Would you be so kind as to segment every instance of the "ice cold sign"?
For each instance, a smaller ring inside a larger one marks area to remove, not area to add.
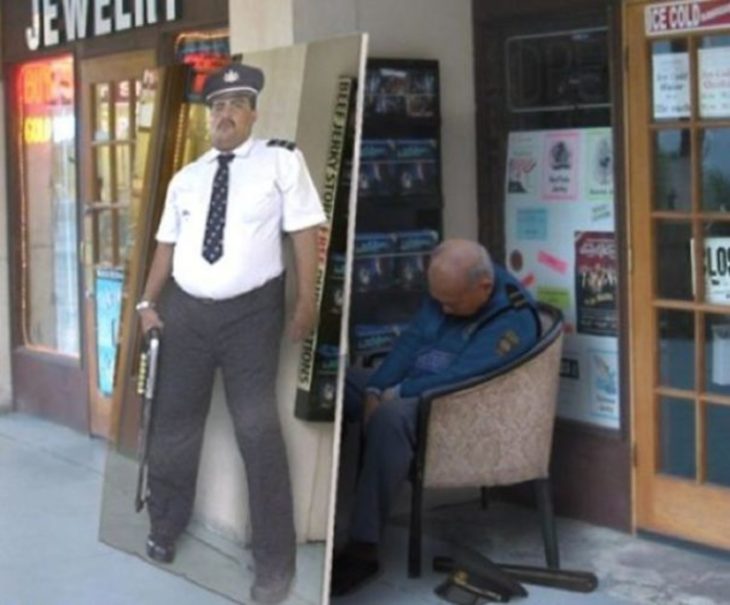
[[[645,8],[645,29],[647,36],[655,36],[675,32],[683,32],[696,31],[728,27],[730,23],[730,0],[695,0],[691,1],[670,2],[650,5]]]

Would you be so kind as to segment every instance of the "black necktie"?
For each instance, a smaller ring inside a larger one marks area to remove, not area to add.
[[[223,233],[225,225],[229,179],[229,163],[234,159],[234,154],[228,153],[218,155],[218,167],[214,177],[211,198],[208,212],[202,252],[203,257],[211,264],[215,263],[223,254]]]

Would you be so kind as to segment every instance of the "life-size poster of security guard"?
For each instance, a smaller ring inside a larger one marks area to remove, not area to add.
[[[257,602],[276,603],[287,597],[294,576],[296,546],[289,472],[275,394],[280,337],[284,321],[283,233],[292,239],[297,275],[297,298],[288,336],[296,342],[309,334],[315,321],[316,228],[326,219],[302,154],[293,143],[277,140],[261,140],[252,136],[257,98],[265,83],[262,70],[235,63],[209,76],[203,94],[210,109],[209,126],[213,148],[175,174],[169,185],[163,213],[156,236],[157,244],[141,301],[136,305],[144,332],[156,326],[162,330],[162,346],[149,455],[149,498],[150,531],[147,542],[147,555],[160,562],[173,561],[176,541],[187,525],[192,513],[205,421],[209,411],[215,371],[220,367],[237,443],[246,466],[255,576],[250,596]]]

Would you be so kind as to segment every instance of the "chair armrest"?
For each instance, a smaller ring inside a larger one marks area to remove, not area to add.
[[[540,340],[528,351],[502,368],[456,383],[424,392],[419,399],[416,457],[416,472],[429,486],[453,486],[469,484],[478,475],[483,485],[499,484],[546,475],[551,441],[557,392],[562,334],[562,316],[559,311],[541,308],[541,319],[549,324]]]
[[[560,310],[544,303],[538,303],[538,311],[544,324],[548,323],[547,328],[543,330],[543,335],[533,347],[509,363],[491,371],[465,379],[461,381],[447,385],[443,385],[423,392],[419,397],[421,406],[437,398],[490,381],[499,376],[507,373],[537,356],[547,348],[561,335],[563,328],[563,316]]]

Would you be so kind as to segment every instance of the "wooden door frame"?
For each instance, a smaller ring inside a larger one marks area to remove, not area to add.
[[[83,215],[87,200],[93,188],[94,173],[93,168],[94,105],[90,87],[97,83],[129,79],[141,77],[144,69],[154,67],[156,63],[156,52],[152,49],[144,49],[121,54],[110,55],[80,60],[78,69],[79,112],[80,110],[79,147],[79,202],[82,228],[80,241],[84,242]],[[82,345],[86,353],[85,373],[88,391],[89,427],[91,434],[109,438],[112,421],[113,396],[105,397],[99,394],[97,386],[97,374],[95,312],[94,301],[87,294],[93,288],[93,284],[83,283],[84,294],[82,303],[85,332]],[[129,327],[123,320],[120,325],[120,340],[128,337]],[[85,258],[81,258],[83,269],[83,280],[87,279]]]
[[[184,101],[188,77],[187,68],[181,64],[158,69],[158,80],[143,188],[141,197],[145,212],[140,212],[135,241],[129,260],[129,270],[122,309],[122,324],[126,328],[121,340],[118,354],[116,386],[113,397],[111,421],[109,439],[118,450],[131,455],[136,450],[139,424],[140,397],[137,392],[137,383],[139,352],[142,342],[138,318],[133,304],[141,297],[147,273],[154,251],[154,229],[159,222],[162,212],[168,184],[178,167],[187,115]]]
[[[644,327],[650,331],[650,337],[638,338],[635,330],[629,331],[629,362],[631,374],[632,424],[632,443],[635,467],[632,476],[632,489],[636,495],[633,510],[633,525],[637,528],[641,526],[640,519],[645,516],[644,504],[647,499],[641,497],[641,480],[638,462],[639,456],[645,456],[645,451],[653,451],[655,447],[653,431],[642,430],[639,418],[642,402],[646,397],[653,398],[653,389],[656,379],[656,370],[650,377],[644,376],[639,379],[636,366],[637,359],[653,359],[656,339],[656,328],[646,305],[638,301],[653,297],[654,285],[650,264],[653,258],[651,237],[638,237],[639,229],[652,226],[648,205],[633,204],[626,217],[631,261],[631,273],[628,280],[629,312],[633,324]],[[649,199],[651,192],[647,170],[632,170],[633,157],[650,157],[648,136],[642,136],[644,125],[635,124],[637,108],[645,115],[645,121],[649,119],[647,84],[649,75],[643,52],[637,57],[636,37],[638,31],[641,37],[640,45],[644,43],[643,19],[630,21],[630,7],[632,3],[628,3],[623,12],[624,34],[626,39],[627,89],[631,91],[626,98],[625,134],[627,143],[630,149],[626,159],[626,199]],[[639,280],[640,275],[646,278]]]
[[[632,376],[633,426],[632,438],[635,449],[635,470],[633,478],[635,498],[634,523],[636,528],[692,541],[723,549],[730,549],[730,537],[725,520],[707,514],[708,509],[726,507],[730,492],[727,488],[657,474],[660,456],[656,428],[659,424],[659,407],[656,402],[659,379],[659,360],[656,349],[658,339],[656,313],[647,302],[655,299],[656,275],[653,270],[656,265],[655,235],[651,204],[646,201],[653,198],[653,170],[651,101],[650,40],[645,33],[643,7],[657,2],[645,0],[627,0],[623,15],[627,49],[627,89],[632,93],[626,96],[625,136],[631,147],[626,164],[626,195],[643,203],[632,203],[627,218],[633,272],[629,284],[630,311],[635,329],[630,332],[630,363]],[[701,446],[701,433],[705,424],[700,421],[695,425],[697,466],[704,464]],[[698,108],[697,76],[696,63],[692,58],[692,106]],[[699,194],[699,178],[697,164],[692,162],[693,198]],[[702,352],[695,357],[695,377],[699,381],[703,365]],[[705,303],[693,303],[695,311],[716,312],[717,308]],[[703,292],[703,282],[698,273],[694,281],[701,301]],[[690,32],[676,32],[679,37],[686,39],[694,34]],[[695,128],[695,117],[685,123],[688,129]],[[695,247],[702,246],[694,229]],[[695,316],[695,333],[700,324]],[[720,32],[694,33],[699,36]],[[703,403],[700,408],[695,417],[701,416]],[[646,368],[646,360],[652,360],[650,367]],[[691,53],[694,47],[690,45],[687,51]],[[704,476],[701,467],[698,476]]]

